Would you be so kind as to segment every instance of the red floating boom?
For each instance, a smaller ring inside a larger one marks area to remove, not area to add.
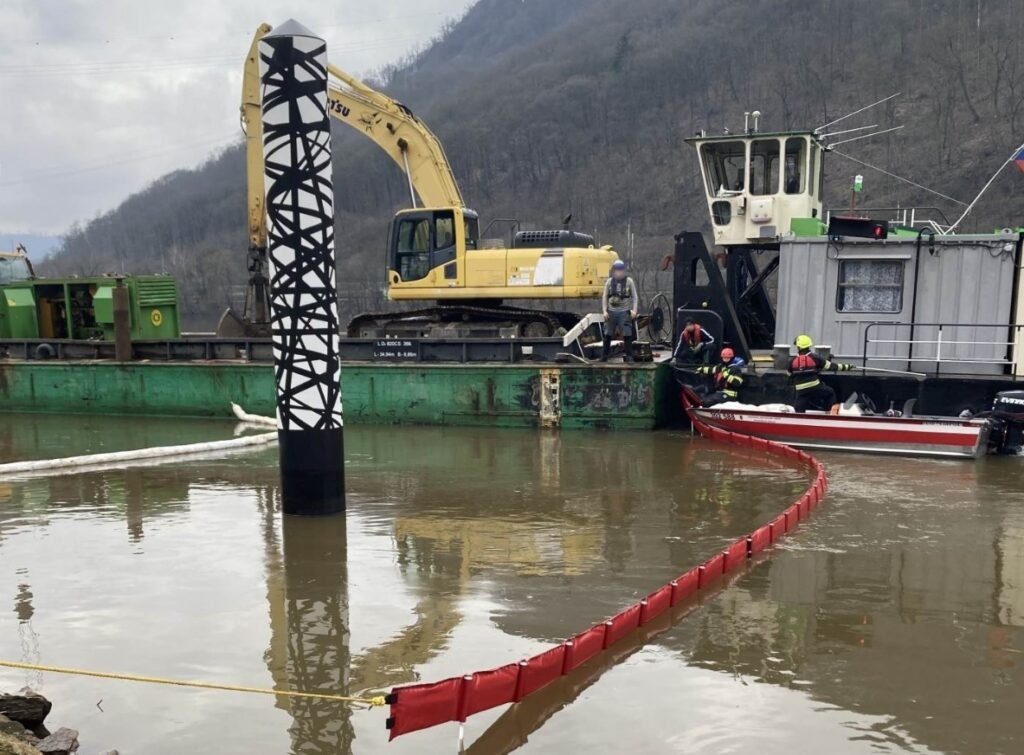
[[[780,443],[711,427],[695,420],[693,424],[700,433],[709,439],[742,445],[774,455],[797,460],[814,470],[815,478],[805,493],[774,520],[730,544],[727,548],[608,620],[599,623],[563,643],[524,661],[437,682],[394,688],[388,698],[390,713],[387,723],[391,738],[451,721],[465,721],[467,717],[503,704],[518,702],[576,668],[727,574],[746,565],[748,559],[763,551],[797,526],[824,497],[827,487],[827,476],[823,465],[809,454]]]

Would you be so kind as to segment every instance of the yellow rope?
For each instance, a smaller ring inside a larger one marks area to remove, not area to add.
[[[386,699],[383,695],[368,697],[345,696],[329,694],[291,691],[236,685],[231,685],[192,681],[188,681],[128,674],[114,673],[5,661],[0,661],[0,667],[55,673],[95,677],[99,678],[196,688],[262,694],[295,698],[318,699],[367,705],[369,707],[382,706],[386,704]]]

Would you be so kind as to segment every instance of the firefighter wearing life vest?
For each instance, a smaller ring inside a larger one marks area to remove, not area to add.
[[[710,392],[705,392],[701,399],[702,406],[707,407],[726,402],[738,400],[738,392],[744,381],[743,374],[745,363],[743,359],[737,356],[732,348],[727,346],[721,349],[719,363],[700,367],[696,370],[697,374],[711,376],[712,388]]]
[[[808,335],[800,335],[795,339],[794,344],[799,352],[791,359],[788,369],[789,380],[795,391],[794,409],[798,413],[804,413],[809,410],[829,411],[836,402],[835,390],[820,380],[820,372],[827,371],[835,372],[852,370],[852,365],[836,362],[823,358],[812,352],[814,343]]]
[[[691,319],[687,319],[681,332],[677,346],[674,353],[674,357],[677,364],[709,364],[711,356],[711,348],[715,342],[713,336],[702,328],[700,324]]]
[[[602,300],[603,315],[605,322],[603,329],[603,345],[601,361],[608,361],[611,340],[616,331],[621,332],[624,343],[624,361],[633,362],[632,346],[634,339],[634,323],[638,315],[639,299],[637,288],[633,279],[627,275],[625,262],[617,259],[612,265],[611,275],[605,283]]]

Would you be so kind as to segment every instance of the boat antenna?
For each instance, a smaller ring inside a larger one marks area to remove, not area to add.
[[[858,127],[832,132],[822,134],[818,134],[822,139],[843,134],[856,132],[874,128],[878,128],[878,124],[870,124],[872,125]]]
[[[902,93],[898,92],[845,115],[821,126],[818,127],[813,131],[818,132],[834,124],[842,121],[892,99],[899,96]]]
[[[977,195],[966,208],[963,213],[945,232],[945,234],[951,234],[960,224],[972,210],[983,195],[995,180],[1000,173],[1012,162],[1014,162],[1016,157],[1024,151],[1024,142],[1014,150],[1006,160],[995,172]]]
[[[905,177],[893,173],[854,157],[838,150],[830,150],[835,154],[845,158],[863,166],[932,194],[959,205],[966,207],[967,203],[944,194]]]
[[[835,146],[858,140],[892,132],[903,129],[903,125],[898,126],[858,136],[853,137],[835,142],[828,146],[830,149]]]

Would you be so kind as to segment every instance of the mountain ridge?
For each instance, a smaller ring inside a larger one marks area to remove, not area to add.
[[[671,235],[683,228],[707,230],[706,207],[695,154],[681,140],[699,130],[741,129],[743,110],[761,109],[763,129],[812,128],[898,91],[903,95],[845,123],[904,130],[843,146],[842,151],[967,203],[1024,136],[1024,9],[1011,0],[986,0],[983,15],[958,0],[894,0],[857,8],[835,0],[695,0],[685,5],[654,0],[480,0],[418,57],[382,71],[380,87],[412,108],[442,140],[468,204],[487,217],[519,217],[527,227],[552,226],[571,211],[579,227],[625,251],[627,227],[636,235],[636,267],[646,290],[658,287],[655,265],[671,248]],[[180,277],[186,317],[207,326],[230,299],[237,307],[245,273],[244,161],[239,147],[231,147],[194,170],[171,173],[91,223],[68,230],[62,249],[44,269],[65,272],[95,272],[114,264],[143,272],[156,266]],[[407,185],[399,170],[368,141],[339,126],[334,135],[339,289],[345,314],[388,306],[382,297],[384,248],[391,215],[408,204]],[[826,205],[844,207],[854,173],[866,175],[865,201],[876,207],[941,204],[949,217],[961,207],[832,154],[826,179]],[[1006,170],[965,227],[987,230],[1024,221],[1021,178]]]

